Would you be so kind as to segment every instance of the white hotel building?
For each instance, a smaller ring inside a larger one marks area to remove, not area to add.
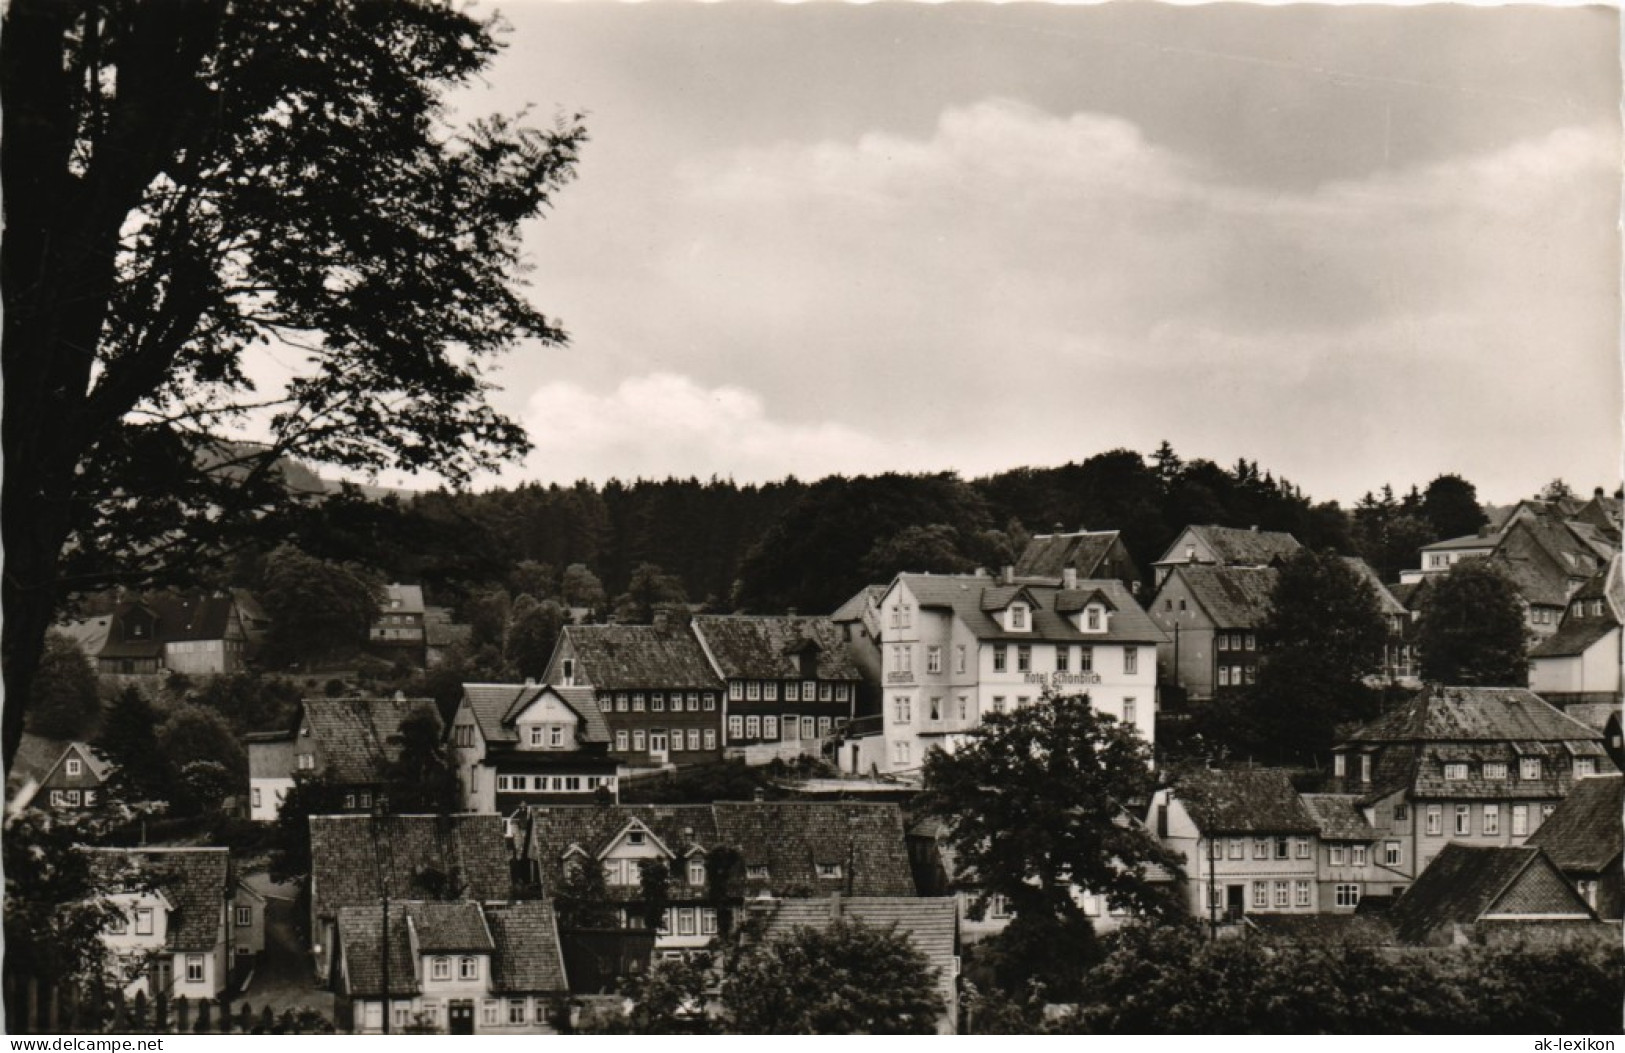
[[[1031,704],[1049,687],[1065,693],[1087,692],[1096,709],[1134,726],[1148,743],[1154,742],[1157,644],[1166,637],[1118,580],[1019,579],[1005,576],[902,574],[894,580],[880,602],[878,642],[882,658],[882,734],[859,740],[853,767],[901,773],[921,768],[925,754],[935,746],[951,751],[988,714]]]

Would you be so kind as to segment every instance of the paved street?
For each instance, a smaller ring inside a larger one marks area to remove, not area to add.
[[[295,906],[292,887],[274,884],[262,873],[246,876],[245,882],[267,897],[266,922],[266,950],[246,992],[240,996],[248,1001],[257,1015],[267,1003],[277,1015],[285,1009],[307,1006],[317,1009],[331,1018],[334,1000],[331,992],[318,987],[312,962],[299,937],[295,923]]]

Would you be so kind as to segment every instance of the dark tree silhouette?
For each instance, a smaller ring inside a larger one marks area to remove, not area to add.
[[[432,468],[455,481],[526,448],[523,431],[486,404],[483,363],[523,339],[557,344],[563,331],[521,296],[521,224],[542,213],[573,170],[585,132],[573,117],[544,132],[492,117],[447,135],[443,96],[487,67],[500,46],[493,24],[444,3],[276,0],[18,0],[6,6],[0,52],[6,237],[0,259],[4,313],[3,511],[4,583],[4,760],[14,756],[45,633],[65,592],[196,574],[200,556],[288,498],[278,460],[287,453],[362,470]],[[278,340],[296,374],[283,391],[256,391],[248,381],[254,348]],[[262,413],[264,445],[222,442],[252,406]]]

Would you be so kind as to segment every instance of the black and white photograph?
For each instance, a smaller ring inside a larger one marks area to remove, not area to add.
[[[1618,4],[617,0],[6,0],[0,7],[0,496],[5,1034],[189,1049],[199,1036],[1094,1035],[1283,1035],[1564,1036],[1606,1050],[1625,1029],[1625,395],[1621,351],[1621,24]]]

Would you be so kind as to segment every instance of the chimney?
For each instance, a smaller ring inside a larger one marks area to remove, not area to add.
[[[761,787],[756,787],[753,792],[753,802],[760,803],[765,800],[764,792]]]
[[[529,687],[533,687],[537,686],[537,680],[533,677],[526,677],[524,680],[524,686]]]
[[[1252,533],[1258,533],[1260,528],[1256,525],[1253,525],[1249,528]]]
[[[394,693],[393,700],[397,702],[406,702],[406,696],[404,691],[398,690]]]
[[[665,630],[668,626],[668,621],[667,612],[663,610],[658,610],[653,612],[653,627],[659,630]]]
[[[1063,568],[1063,587],[1067,589],[1075,589],[1077,586],[1077,569],[1075,565],[1070,564]]]
[[[1007,585],[1013,583],[1014,573],[1014,566],[1008,564],[1003,566],[1001,574],[1001,579],[1002,583]]]
[[[788,617],[797,617],[799,613],[798,608],[794,606],[791,606],[786,609]]]

